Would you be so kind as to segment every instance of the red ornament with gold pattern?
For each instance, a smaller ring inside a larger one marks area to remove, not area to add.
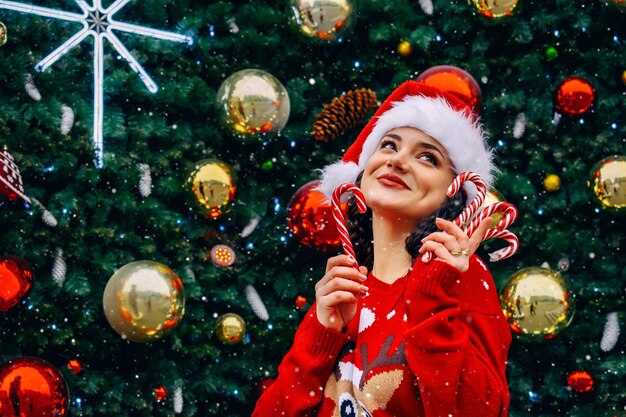
[[[233,265],[236,259],[235,253],[233,249],[227,245],[223,244],[218,244],[211,249],[210,254],[211,259],[215,265],[222,267],[228,267]]]
[[[10,360],[0,366],[0,411],[2,416],[39,417],[49,416],[60,417],[65,416],[68,410],[69,398],[68,388],[61,373],[47,361],[33,357],[23,357]]]
[[[560,84],[555,92],[554,103],[557,111],[570,116],[578,116],[588,111],[592,106],[596,100],[596,91],[592,85],[586,80],[580,77],[569,77]]]
[[[11,200],[21,200],[30,203],[30,199],[25,194],[20,173],[12,155],[5,149],[0,152],[0,196],[4,196]]]
[[[29,290],[32,284],[33,276],[32,270],[30,266],[24,259],[14,256],[9,256],[5,257],[0,257],[0,312],[6,312],[19,302]]]
[[[322,251],[330,251],[340,249],[340,238],[333,215],[330,201],[326,202],[326,198],[322,192],[315,189],[319,184],[319,180],[314,180],[302,186],[292,197],[288,205],[287,212],[287,223],[289,229],[302,245]],[[347,203],[343,203],[341,208],[345,211]]]
[[[594,381],[592,377],[588,372],[584,371],[574,371],[568,375],[567,380],[569,386],[576,391],[581,393],[590,391],[593,387]]]
[[[476,115],[479,115],[482,104],[482,92],[476,80],[467,72],[457,67],[448,65],[439,65],[431,68],[423,72],[417,77],[416,81],[423,83],[447,92],[458,98],[468,105]]]

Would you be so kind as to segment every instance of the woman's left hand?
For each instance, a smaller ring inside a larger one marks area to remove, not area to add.
[[[453,222],[438,218],[436,220],[437,227],[443,231],[439,232],[433,232],[422,240],[422,246],[418,252],[422,255],[429,250],[436,258],[451,265],[461,272],[465,272],[469,267],[469,260],[472,254],[476,251],[487,231],[491,222],[491,218],[487,217],[481,221],[479,225],[471,236],[467,236],[463,230]]]

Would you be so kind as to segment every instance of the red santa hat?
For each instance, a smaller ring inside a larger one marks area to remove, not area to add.
[[[344,183],[354,183],[359,173],[364,170],[366,163],[375,151],[382,137],[392,129],[402,127],[411,127],[419,129],[439,142],[445,149],[453,165],[453,169],[456,174],[467,171],[480,175],[488,187],[492,185],[494,168],[493,161],[493,151],[486,143],[485,133],[477,122],[471,109],[466,103],[449,93],[416,81],[407,81],[398,87],[382,104],[340,160],[322,169],[319,189],[330,199],[335,188]],[[467,181],[464,186],[468,202],[472,200],[476,193],[475,185]]]

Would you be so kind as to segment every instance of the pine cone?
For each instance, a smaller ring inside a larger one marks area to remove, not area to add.
[[[322,111],[316,116],[316,120],[313,124],[311,133],[316,140],[328,141],[336,139],[340,135],[344,133],[349,129],[355,127],[365,116],[370,109],[376,108],[378,104],[375,92],[369,89],[364,88],[359,90],[351,90],[338,98],[334,98],[330,104],[325,105]]]

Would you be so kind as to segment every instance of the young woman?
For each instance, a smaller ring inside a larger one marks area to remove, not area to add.
[[[316,301],[296,332],[293,345],[279,366],[277,379],[258,400],[253,416],[394,417],[477,417],[506,416],[509,400],[505,366],[511,335],[499,304],[493,279],[483,261],[474,254],[489,225],[490,219],[484,219],[471,237],[452,222],[477,193],[470,184],[450,200],[445,193],[458,172],[469,171],[478,173],[489,186],[492,179],[492,151],[486,146],[484,135],[467,106],[452,95],[410,80],[396,89],[382,105],[340,161],[323,169],[320,189],[328,195],[341,183],[356,182],[363,192],[369,211],[359,215],[353,201],[349,201],[349,228],[357,259],[341,255],[329,258],[325,274],[316,285]],[[428,250],[433,260],[426,263],[421,256]]]

